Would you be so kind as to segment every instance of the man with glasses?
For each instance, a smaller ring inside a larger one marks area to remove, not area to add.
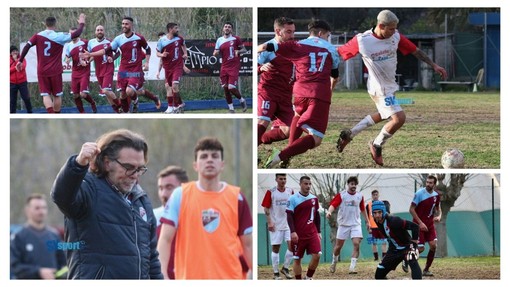
[[[126,129],[120,129],[103,134],[94,142],[87,142],[83,144],[79,153],[70,157],[57,175],[51,193],[53,200],[65,216],[65,234],[67,262],[69,267],[68,279],[163,279],[157,250],[156,221],[151,203],[147,194],[138,183],[139,179],[147,170],[146,164],[148,160],[148,145],[142,136]]]

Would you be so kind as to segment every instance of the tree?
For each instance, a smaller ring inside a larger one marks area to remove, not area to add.
[[[449,174],[448,176],[445,174],[436,174],[438,181],[436,185],[436,189],[441,197],[441,210],[442,214],[440,222],[435,224],[438,240],[437,244],[436,255],[440,257],[445,257],[448,255],[447,244],[447,230],[446,223],[448,216],[448,214],[454,205],[456,200],[460,197],[462,190],[466,181],[474,176],[471,174]],[[417,175],[410,175],[420,182],[425,186],[426,179],[429,174],[421,174]]]

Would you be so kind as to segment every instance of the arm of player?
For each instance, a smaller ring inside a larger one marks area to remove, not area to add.
[[[183,58],[185,62],[188,58],[188,53],[186,44],[184,44],[180,47],[182,47],[183,54],[182,58],[183,56]]]
[[[414,221],[418,222],[419,226],[419,229],[422,231],[428,231],[428,230],[427,226],[423,223],[417,214],[415,208],[417,207],[413,204],[411,204],[409,211],[412,216]]]
[[[215,49],[213,52],[213,56],[217,57],[219,54],[219,50]]]
[[[273,232],[275,231],[275,225],[271,218],[270,213],[270,209],[266,207],[264,207],[264,211],[266,218],[268,227],[268,231]]]
[[[239,50],[235,50],[236,56],[239,57],[243,55],[243,54],[247,52],[247,50],[243,44]]]
[[[161,271],[165,279],[169,279],[169,276],[167,272],[169,260],[170,260],[170,256],[171,246],[176,234],[176,228],[170,224],[162,223],[160,235],[157,246],[157,250],[159,254],[159,258],[161,265]]]
[[[425,53],[418,48],[412,54],[418,59],[426,63],[433,68],[436,73],[440,74],[440,75],[444,81],[445,80],[448,78],[446,70],[442,67],[433,62]]]
[[[292,242],[296,242],[300,239],[299,238],[295,230],[295,226],[293,216],[293,212],[288,210],[286,211],[287,215],[287,221],[291,234],[291,240]]]
[[[243,254],[246,261],[250,270],[252,270],[253,266],[252,257],[253,250],[252,241],[252,233],[248,234],[239,236],[243,247]]]
[[[145,71],[149,71],[149,66],[151,54],[151,50],[150,46],[147,45],[147,49],[146,47],[145,52],[146,54],[145,61],[143,69]]]
[[[442,213],[440,205],[440,201],[436,206],[435,208],[435,212],[434,221],[437,222],[441,221]]]
[[[24,47],[19,58],[18,57],[18,61],[16,65],[16,69],[19,73],[22,69],[22,64],[25,57],[29,50],[32,46],[30,42],[28,42]]]

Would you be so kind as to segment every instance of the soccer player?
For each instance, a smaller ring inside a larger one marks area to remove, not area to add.
[[[281,151],[275,150],[265,163],[265,168],[273,168],[281,162],[286,163],[291,157],[305,152],[320,145],[327,128],[332,91],[338,77],[339,56],[334,46],[326,40],[330,37],[331,29],[328,23],[322,20],[314,20],[308,24],[310,34],[308,38],[298,42],[290,41],[278,44],[274,43],[263,44],[259,46],[258,52],[274,50],[277,56],[286,58],[294,63],[296,71],[296,80],[293,89],[295,113],[290,128],[289,144]],[[300,137],[304,130],[308,135]]]
[[[11,236],[10,253],[10,259],[11,271],[17,279],[55,279],[55,272],[66,265],[66,260],[63,250],[53,249],[53,243],[57,244],[61,239],[56,230],[46,225],[48,208],[45,194],[32,194],[26,198],[25,207],[25,213],[28,220],[21,230]]]
[[[88,44],[87,40],[77,37],[72,39],[71,43],[66,46],[65,56],[67,65],[72,60],[71,89],[72,94],[79,113],[85,113],[83,105],[82,98],[91,104],[92,111],[97,114],[97,109],[95,101],[90,95],[89,87],[90,79],[90,67],[88,59],[81,59],[79,54],[83,51],[87,49]],[[72,27],[69,31],[70,35],[77,29]]]
[[[162,204],[161,206],[153,210],[156,219],[157,225],[157,235],[159,239],[161,228],[161,224],[160,220],[164,212],[164,209],[168,200],[175,189],[183,183],[185,183],[189,181],[186,171],[182,168],[178,166],[168,166],[160,171],[158,175],[158,195],[160,200]],[[175,240],[171,247],[167,271],[169,279],[175,279],[174,265],[175,253]]]
[[[112,51],[109,48],[105,55],[92,57],[95,67],[95,72],[100,89],[100,93],[106,96],[113,110],[117,113],[121,113],[121,103],[119,98],[115,94],[112,89],[115,66],[114,68],[114,56]],[[95,30],[95,34],[96,38],[92,39],[88,42],[87,51],[95,52],[101,49],[107,49],[111,44],[111,40],[105,37],[105,30],[102,25],[98,25]]]
[[[287,243],[287,250],[286,250],[284,263],[281,272],[288,279],[292,279],[289,270],[290,263],[293,255],[291,250],[290,237],[290,230],[287,221],[287,216],[286,211],[288,199],[295,192],[290,188],[286,187],[286,174],[275,174],[275,180],[278,185],[267,191],[261,205],[263,206],[267,221],[268,229],[270,233],[272,252],[271,257],[275,280],[280,280],[279,269],[280,247],[284,239]]]
[[[354,176],[348,177],[347,184],[348,188],[335,196],[332,200],[325,216],[329,219],[333,211],[338,207],[339,207],[337,218],[338,228],[336,238],[336,242],[333,251],[333,259],[330,268],[330,272],[333,273],[336,271],[336,266],[340,252],[346,239],[350,237],[353,244],[353,248],[349,270],[349,274],[357,274],[355,269],[359,255],[359,249],[362,238],[363,240],[362,227],[360,216],[362,213],[369,231],[369,223],[365,207],[363,195],[359,192],[357,192],[358,178]]]
[[[367,116],[350,129],[341,130],[337,144],[337,152],[342,152],[348,143],[358,134],[365,129],[384,120],[389,119],[375,139],[369,142],[369,148],[374,162],[378,165],[383,166],[382,147],[403,125],[406,119],[406,115],[398,103],[395,94],[399,87],[395,80],[397,61],[397,50],[404,55],[412,54],[418,59],[430,65],[444,79],[448,78],[446,70],[435,63],[422,51],[403,35],[396,30],[399,20],[395,14],[388,10],[382,10],[377,17],[377,25],[373,28],[357,35],[346,44],[338,48],[338,52],[345,61],[360,53],[363,61],[368,70],[368,76],[367,85],[369,94],[376,105],[378,112]]]
[[[250,269],[252,268],[252,217],[248,203],[240,188],[219,180],[225,164],[223,156],[223,145],[215,138],[206,137],[199,140],[195,148],[195,159],[193,166],[198,175],[198,181],[193,181],[182,185],[174,190],[165,208],[164,213],[161,219],[162,225],[158,248],[163,274],[168,279],[167,268],[171,244],[175,238],[175,279],[246,279],[243,263]]]
[[[283,140],[289,138],[289,130],[294,114],[292,103],[292,87],[294,67],[292,62],[282,57],[276,57],[274,52],[265,51],[258,54],[258,72],[259,76],[258,93],[258,145],[263,144],[269,144],[273,142]],[[275,37],[266,43],[280,43],[294,39],[295,25],[293,20],[285,17],[280,17],[274,20],[274,27]],[[272,129],[266,132],[267,127],[273,119]]]
[[[372,240],[372,249],[374,256],[374,261],[380,260],[379,259],[377,246],[380,242],[381,246],[382,258],[384,257],[387,251],[387,241],[385,237],[379,232],[377,225],[374,220],[371,212],[372,208],[373,202],[379,201],[379,191],[374,189],[371,193],[372,200],[366,205],[366,209],[369,220],[370,226],[370,233]]]
[[[160,38],[157,44],[157,56],[161,57],[164,69],[165,69],[165,77],[166,83],[171,89],[169,95],[167,92],[167,97],[168,107],[165,113],[174,113],[179,111],[184,108],[185,105],[179,93],[179,83],[183,73],[184,62],[188,57],[185,41],[179,34],[179,25],[176,23],[168,23],[166,27],[168,33]]]
[[[418,224],[406,220],[396,216],[392,216],[388,214],[385,203],[375,200],[372,204],[372,215],[382,235],[388,239],[389,245],[388,253],[383,257],[376,270],[375,275],[375,279],[386,279],[386,275],[397,267],[403,260],[409,262],[409,266],[411,266],[413,279],[422,279],[422,273],[418,262],[419,252],[417,248],[419,229]],[[412,236],[410,236],[408,230],[412,231]]]
[[[218,56],[221,52],[221,58],[220,81],[223,89],[230,113],[235,113],[232,99],[232,95],[239,99],[243,112],[246,112],[247,108],[246,100],[242,97],[237,87],[238,85],[240,66],[241,68],[240,57],[247,51],[240,37],[233,35],[233,24],[230,22],[225,22],[223,28],[223,36],[218,38],[215,45],[215,49],[213,52],[213,56]]]
[[[429,246],[429,251],[428,251],[426,264],[423,270],[423,276],[433,276],[433,273],[429,269],[431,266],[434,259],[437,245],[437,236],[434,223],[440,221],[442,214],[440,204],[441,198],[437,191],[434,190],[437,183],[437,179],[434,175],[429,175],[426,180],[426,186],[418,190],[415,194],[409,210],[413,218],[413,221],[419,225],[419,230],[420,230],[418,247],[420,252],[423,252],[425,247],[425,242],[427,242]]]
[[[289,199],[287,206],[287,219],[291,234],[291,245],[294,260],[293,267],[294,274],[296,279],[301,280],[302,276],[301,258],[304,256],[305,250],[311,257],[304,280],[311,280],[319,263],[321,253],[321,233],[320,224],[319,203],[318,198],[310,192],[312,184],[309,176],[302,176],[300,179],[300,191],[292,195]]]
[[[129,112],[130,108],[130,101],[132,100],[134,104],[133,109],[133,113],[137,112],[138,96],[144,95],[154,101],[157,109],[161,108],[161,103],[158,97],[153,94],[149,91],[143,88],[144,81],[144,71],[148,71],[151,53],[150,47],[145,38],[141,35],[133,31],[133,18],[125,16],[122,21],[122,34],[114,38],[110,46],[91,53],[85,51],[82,55],[86,58],[106,55],[109,50],[115,51],[120,50],[121,56],[120,66],[118,71],[117,84],[121,91],[121,102],[122,108],[125,113]],[[143,64],[143,56],[145,53],[145,64]]]
[[[26,44],[16,65],[16,70],[21,71],[22,67],[22,63],[29,50],[32,46],[36,46],[37,57],[38,61],[37,73],[38,77],[38,82],[40,94],[43,98],[43,103],[48,113],[60,113],[62,103],[63,87],[62,72],[63,74],[62,59],[62,54],[65,43],[70,42],[72,39],[80,36],[84,28],[86,16],[82,13],[78,18],[79,27],[75,32],[71,34],[55,31],[57,22],[55,17],[47,17],[45,23],[47,29],[33,35]]]

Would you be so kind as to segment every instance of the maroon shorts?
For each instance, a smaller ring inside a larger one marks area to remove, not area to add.
[[[294,258],[302,258],[304,255],[306,249],[307,254],[318,254],[321,250],[321,245],[320,240],[318,236],[314,236],[316,237],[305,239],[299,239],[297,245],[295,242],[291,242],[293,253]]]
[[[100,87],[101,91],[101,93],[104,93],[106,91],[111,91],[113,86],[113,74],[109,75],[105,75],[100,77],[97,77],[98,83]]]
[[[63,85],[62,74],[57,74],[59,75],[49,76],[48,77],[44,76],[38,75],[38,83],[41,97],[42,96],[52,95],[57,96],[62,96],[63,94]]]
[[[220,71],[220,78],[221,86],[224,87],[230,85],[237,87],[238,86],[239,72],[240,71],[234,72],[226,72]]]
[[[436,227],[432,224],[431,226],[427,226],[428,230],[427,232],[420,231],[419,236],[419,245],[423,246],[426,242],[428,242],[433,241],[437,239],[437,234],[435,228]]]
[[[294,115],[294,112],[292,104],[290,101],[286,103],[275,101],[268,100],[264,100],[259,97],[258,100],[258,119],[268,121],[275,121],[272,126],[290,126]]]
[[[176,68],[169,71],[166,71],[165,69],[165,74],[166,84],[167,82],[169,86],[172,86],[173,83],[179,83],[183,73],[183,69]]]
[[[135,90],[139,90],[143,88],[144,80],[144,73],[142,72],[119,72],[118,74],[117,87],[119,90],[125,91],[127,87],[131,87]]]
[[[88,76],[76,77],[72,77],[71,82],[71,91],[74,95],[78,95],[82,92],[87,93],[89,93],[89,89],[90,77],[88,74]]]
[[[308,133],[323,138],[327,129],[330,105],[330,103],[326,102],[320,100],[315,98],[295,97],[294,100],[294,105],[295,111],[300,117],[297,126],[308,131]]]

